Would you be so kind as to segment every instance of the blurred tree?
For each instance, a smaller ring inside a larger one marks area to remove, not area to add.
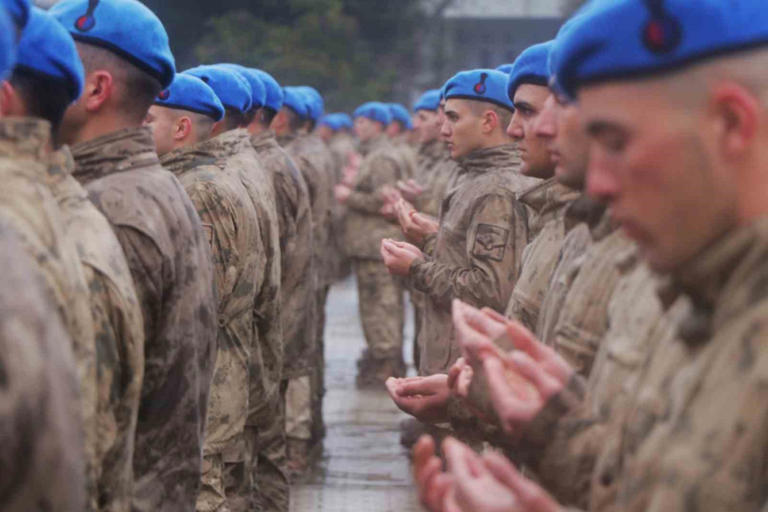
[[[419,2],[411,0],[258,0],[218,0],[214,2],[199,0],[145,0],[166,23],[180,70],[201,63],[231,61],[264,69],[272,73],[284,84],[307,84],[318,88],[325,95],[329,110],[350,110],[360,103],[373,99],[387,99],[397,96],[406,101],[418,64],[415,33],[424,17]]]

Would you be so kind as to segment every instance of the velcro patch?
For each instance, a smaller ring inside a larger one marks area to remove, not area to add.
[[[510,234],[509,230],[498,226],[486,224],[479,224],[472,253],[475,257],[488,259],[500,262],[504,257]]]

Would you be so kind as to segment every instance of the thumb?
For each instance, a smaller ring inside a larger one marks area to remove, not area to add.
[[[543,397],[547,399],[553,396],[561,391],[563,386],[559,381],[548,373],[539,363],[526,353],[519,351],[514,351],[506,357],[507,363],[518,373],[532,383]]]

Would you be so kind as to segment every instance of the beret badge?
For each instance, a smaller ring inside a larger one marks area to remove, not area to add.
[[[81,16],[76,20],[74,25],[77,30],[81,32],[87,32],[93,29],[96,25],[96,21],[94,16],[94,12],[97,6],[98,6],[99,0],[89,0],[87,10],[85,14]]]
[[[663,6],[663,0],[646,0],[646,4],[651,14],[651,19],[644,27],[642,35],[644,45],[650,51],[655,54],[666,54],[671,52],[678,47],[681,42],[682,36],[681,26],[678,20],[666,12]]]
[[[488,78],[488,74],[486,73],[482,73],[480,79],[480,81],[475,85],[473,90],[478,94],[480,95],[484,95],[487,91],[487,87],[485,83]]]
[[[166,90],[163,90],[158,96],[158,98],[162,101],[168,100],[170,96],[170,92],[167,88]]]

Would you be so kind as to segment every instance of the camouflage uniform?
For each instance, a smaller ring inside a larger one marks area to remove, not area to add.
[[[0,119],[0,173],[3,183],[0,193],[0,215],[18,232],[31,260],[36,262],[44,277],[48,292],[55,302],[73,345],[80,386],[80,402],[85,433],[85,449],[87,480],[88,511],[97,508],[96,484],[100,471],[97,413],[98,404],[97,359],[93,323],[88,296],[87,284],[75,243],[67,237],[56,201],[46,184],[50,135],[50,125],[44,121],[28,118]]]
[[[592,243],[591,229],[600,231],[599,223],[604,217],[605,208],[592,200],[587,196],[583,195],[571,203],[565,212],[564,224],[566,233],[558,259],[557,265],[552,275],[539,315],[535,333],[539,339],[548,342],[554,338],[554,333],[566,298],[575,278],[578,274],[579,263],[587,249]]]
[[[671,287],[661,296],[666,305],[679,293],[678,302],[690,300],[692,307],[677,325],[679,341],[657,346],[634,391],[630,412],[624,421],[619,452],[623,468],[619,477],[617,507],[628,512],[674,510],[758,510],[768,498],[768,475],[765,455],[768,451],[768,415],[764,401],[768,370],[768,337],[765,330],[765,319],[768,312],[768,296],[764,284],[768,278],[768,221],[764,218],[723,236],[671,276]]]
[[[273,132],[268,131],[252,138],[253,145],[263,165],[272,176],[276,197],[280,238],[282,279],[281,283],[282,323],[285,350],[283,380],[287,380],[296,375],[301,376],[310,363],[312,353],[306,353],[315,346],[306,342],[314,331],[314,283],[310,277],[314,275],[313,246],[313,228],[308,189],[301,173],[286,151],[279,146]],[[260,433],[260,443],[263,447],[266,457],[259,461],[258,487],[262,496],[262,505],[265,511],[287,511],[289,504],[289,489],[286,471],[285,400],[280,400],[278,411],[279,420],[273,428]]]
[[[589,376],[598,347],[608,328],[608,304],[618,281],[619,274],[616,264],[617,257],[622,254],[631,246],[631,242],[615,227],[607,214],[596,230],[592,230],[593,242],[581,258],[576,261],[570,272],[575,276],[563,303],[554,332],[553,338],[544,340],[550,344],[582,375]]]
[[[74,175],[85,187],[94,203],[109,220],[125,253],[143,312],[145,337],[145,374],[142,388],[135,445],[133,511],[188,511],[193,508],[199,488],[202,446],[209,389],[216,353],[216,307],[211,256],[199,217],[178,180],[160,166],[150,130],[143,128],[122,130],[72,147],[77,167]]]
[[[419,173],[419,165],[417,152],[407,141],[404,135],[395,137],[391,142],[403,170],[405,179],[412,179],[417,177]]]
[[[144,372],[144,330],[142,314],[129,268],[121,247],[109,223],[88,198],[87,191],[71,176],[75,165],[70,152],[65,148],[53,154],[48,170],[48,184],[59,206],[66,237],[75,242],[88,286],[96,342],[98,389],[97,429],[98,439],[97,454],[101,469],[97,484],[98,509],[105,511],[129,511],[132,497],[134,444],[139,403]]]
[[[424,170],[419,172],[423,177],[425,190],[424,194],[420,197],[417,205],[420,211],[435,218],[439,216],[440,210],[444,199],[460,171],[459,164],[450,158],[450,154],[442,140],[436,140],[423,147],[420,153],[421,159],[420,166],[424,164]]]
[[[515,146],[506,145],[475,151],[460,161],[461,171],[443,203],[440,219],[440,229],[436,239],[433,255],[415,262],[411,268],[410,277],[414,287],[427,295],[425,312],[420,332],[419,344],[421,352],[420,373],[425,376],[446,371],[460,355],[455,340],[451,318],[451,303],[455,297],[478,307],[489,307],[501,312],[505,309],[519,274],[523,250],[528,242],[527,214],[523,206],[516,200],[516,194],[534,185],[537,181],[519,174],[520,160]]]
[[[56,512],[80,512],[86,509],[82,422],[78,409],[78,382],[69,337],[56,311],[58,306],[49,294],[42,275],[35,266],[17,232],[3,219],[0,223],[0,292],[0,348],[1,387],[0,398],[0,469],[0,508],[5,512],[27,512],[41,510]]]
[[[326,304],[330,286],[335,280],[336,275],[335,264],[336,255],[334,250],[332,231],[335,200],[333,187],[336,181],[337,172],[333,154],[329,147],[316,135],[310,134],[298,137],[286,148],[291,155],[296,155],[296,161],[304,176],[309,189],[315,232],[315,242],[314,249],[316,253],[315,267],[317,274],[316,313],[315,337],[316,346],[311,377],[311,422],[311,436],[313,441],[318,441],[325,433],[322,416],[322,401],[324,394],[324,340]]]
[[[227,169],[232,152],[220,136],[191,147],[176,150],[161,157],[161,164],[176,175],[195,206],[203,224],[212,250],[215,280],[219,298],[217,359],[211,386],[206,428],[201,491],[197,498],[196,510],[203,512],[213,512],[224,508],[231,511],[233,501],[244,494],[247,503],[252,489],[249,472],[245,471],[245,424],[249,403],[248,386],[252,361],[261,359],[259,347],[254,345],[254,308],[257,291],[261,285],[266,265],[256,212],[244,187]]]
[[[246,130],[234,130],[221,136],[219,140],[230,147],[234,155],[228,172],[239,179],[246,189],[257,214],[261,235],[261,245],[265,260],[264,277],[256,298],[256,332],[263,356],[262,367],[252,372],[249,411],[245,435],[249,441],[252,480],[257,483],[266,475],[274,484],[269,492],[274,492],[274,485],[282,486],[283,475],[280,469],[283,424],[281,387],[282,383],[285,357],[285,349],[282,324],[281,305],[282,255],[280,245],[280,234],[275,191],[272,174],[263,166]],[[259,489],[256,498],[260,502],[265,498]]]
[[[565,236],[565,212],[571,202],[577,198],[580,193],[559,184],[553,178],[523,193],[520,197],[520,202],[531,209],[528,211],[533,213],[529,221],[530,236],[534,239],[524,250],[521,272],[506,311],[508,317],[517,319],[533,332],[536,328],[539,313],[551,280]]]
[[[393,185],[404,177],[404,171],[393,154],[392,146],[386,136],[382,135],[365,143],[361,147],[364,157],[354,188],[346,203],[348,210],[345,229],[345,245],[354,265],[357,278],[360,313],[368,349],[363,361],[382,362],[394,362],[395,366],[402,365],[402,355],[404,316],[403,288],[382,263],[380,252],[381,240],[385,238],[401,238],[401,232],[398,226],[380,216],[379,212],[384,204],[378,193],[384,185]],[[399,373],[404,368],[395,368]]]
[[[314,430],[318,420],[314,419],[311,411],[303,411],[308,405],[312,410],[313,396],[323,392],[316,387],[321,370],[318,366],[319,355],[322,354],[322,333],[324,329],[325,301],[330,276],[328,275],[329,263],[329,243],[332,208],[333,203],[332,184],[335,173],[333,169],[333,159],[324,144],[316,136],[305,136],[287,135],[279,138],[279,143],[291,156],[301,172],[308,189],[313,227],[313,254],[314,274],[310,277],[314,282],[314,323],[310,337],[306,340],[307,346],[303,353],[307,355],[306,361],[299,359],[293,365],[296,369],[287,384],[286,399],[286,433],[291,447],[300,444],[308,445],[314,436]]]
[[[332,228],[331,233],[333,252],[330,271],[334,281],[346,278],[351,272],[351,264],[344,247],[344,221],[347,209],[344,205],[334,199],[332,210]],[[350,155],[358,153],[355,141],[352,136],[346,133],[339,133],[333,136],[329,144],[329,148],[334,158],[334,186],[342,182],[344,169],[348,163]]]

